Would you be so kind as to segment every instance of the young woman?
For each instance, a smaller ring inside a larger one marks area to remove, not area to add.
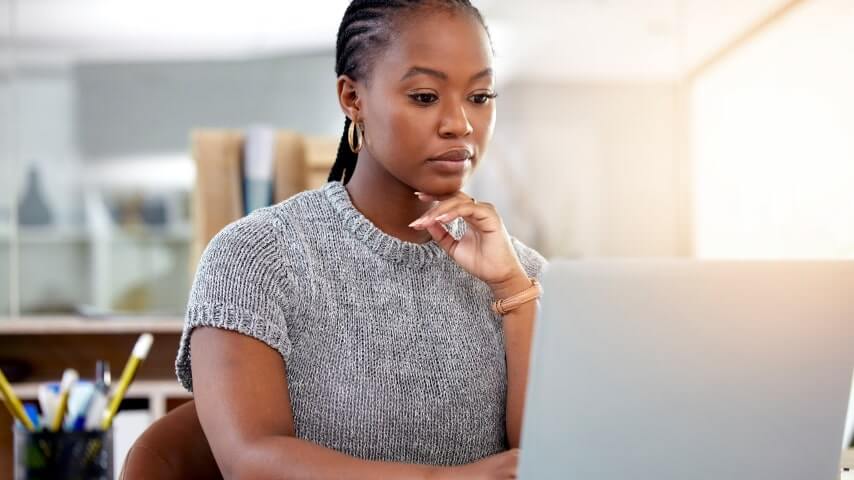
[[[354,0],[347,9],[338,33],[336,60],[338,102],[347,118],[336,162],[326,186],[303,192],[228,225],[212,239],[202,256],[191,291],[177,364],[178,377],[194,394],[200,420],[221,471],[226,478],[384,478],[515,478],[531,337],[540,291],[536,279],[547,262],[541,255],[508,234],[496,209],[460,191],[483,157],[493,131],[496,113],[491,42],[481,15],[467,0]],[[492,303],[508,298],[509,312]]]

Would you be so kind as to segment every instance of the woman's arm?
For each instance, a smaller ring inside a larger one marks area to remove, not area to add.
[[[514,252],[513,240],[508,234],[494,205],[487,202],[477,202],[461,190],[451,194],[438,196],[416,192],[420,200],[426,202],[439,201],[410,226],[416,229],[427,229],[433,238],[452,259],[465,270],[488,284],[495,298],[506,298],[527,289],[531,284],[519,257],[519,252]],[[506,431],[510,448],[518,448],[520,441],[532,335],[539,302],[530,301],[505,314],[503,321],[507,374]],[[457,240],[443,224],[451,222],[460,217],[464,218],[470,228]],[[542,263],[546,260],[533,250],[522,245],[526,257],[537,263]]]
[[[532,338],[534,324],[539,307],[539,300],[534,300],[523,304],[504,315],[503,319],[508,385],[507,383],[506,424],[508,442],[511,448],[519,448],[520,442]],[[492,287],[492,291],[495,298],[506,298],[524,290],[531,285],[526,274],[522,272],[516,278],[501,285]]]
[[[192,370],[195,400],[200,421],[220,470],[226,479],[287,479],[291,478],[348,479],[380,478],[399,479],[425,479],[440,472],[428,466],[369,461],[359,459],[295,437],[293,420],[286,380],[286,367],[279,353],[262,342],[235,332],[209,327],[198,327],[191,336]]]

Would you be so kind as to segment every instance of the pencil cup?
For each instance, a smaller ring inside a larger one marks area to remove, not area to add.
[[[65,480],[113,480],[113,444],[112,429],[101,431],[62,432],[40,431],[30,432],[18,425],[14,425],[14,464],[15,480],[34,480],[38,479]]]

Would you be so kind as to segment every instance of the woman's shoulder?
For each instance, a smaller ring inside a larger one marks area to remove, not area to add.
[[[312,223],[313,217],[326,215],[323,201],[324,193],[322,188],[301,191],[278,203],[257,209],[242,217],[231,222],[221,229],[215,236],[214,240],[229,240],[241,243],[245,242],[250,244],[272,238],[286,239],[295,234],[301,224]]]
[[[306,236],[311,234],[312,225],[319,225],[318,219],[327,215],[322,201],[323,189],[314,189],[300,192],[276,204],[256,209],[248,214],[227,224],[213,236],[204,249],[201,260],[203,264],[217,259],[221,260],[230,259],[244,264],[248,262],[267,267],[284,264],[294,267],[301,265],[305,253],[302,244]]]

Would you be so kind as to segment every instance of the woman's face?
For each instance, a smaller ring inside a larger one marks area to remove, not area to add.
[[[357,87],[357,93],[362,96],[360,119],[364,122],[366,133],[365,147],[376,162],[399,180],[417,190],[435,194],[445,194],[459,191],[484,154],[494,128],[495,116],[494,84],[491,47],[486,32],[476,19],[465,13],[436,12],[428,15],[415,15],[401,23],[398,36],[393,37],[388,48],[377,58],[367,89]],[[473,156],[465,161],[437,161],[432,159],[453,150],[466,150]]]

